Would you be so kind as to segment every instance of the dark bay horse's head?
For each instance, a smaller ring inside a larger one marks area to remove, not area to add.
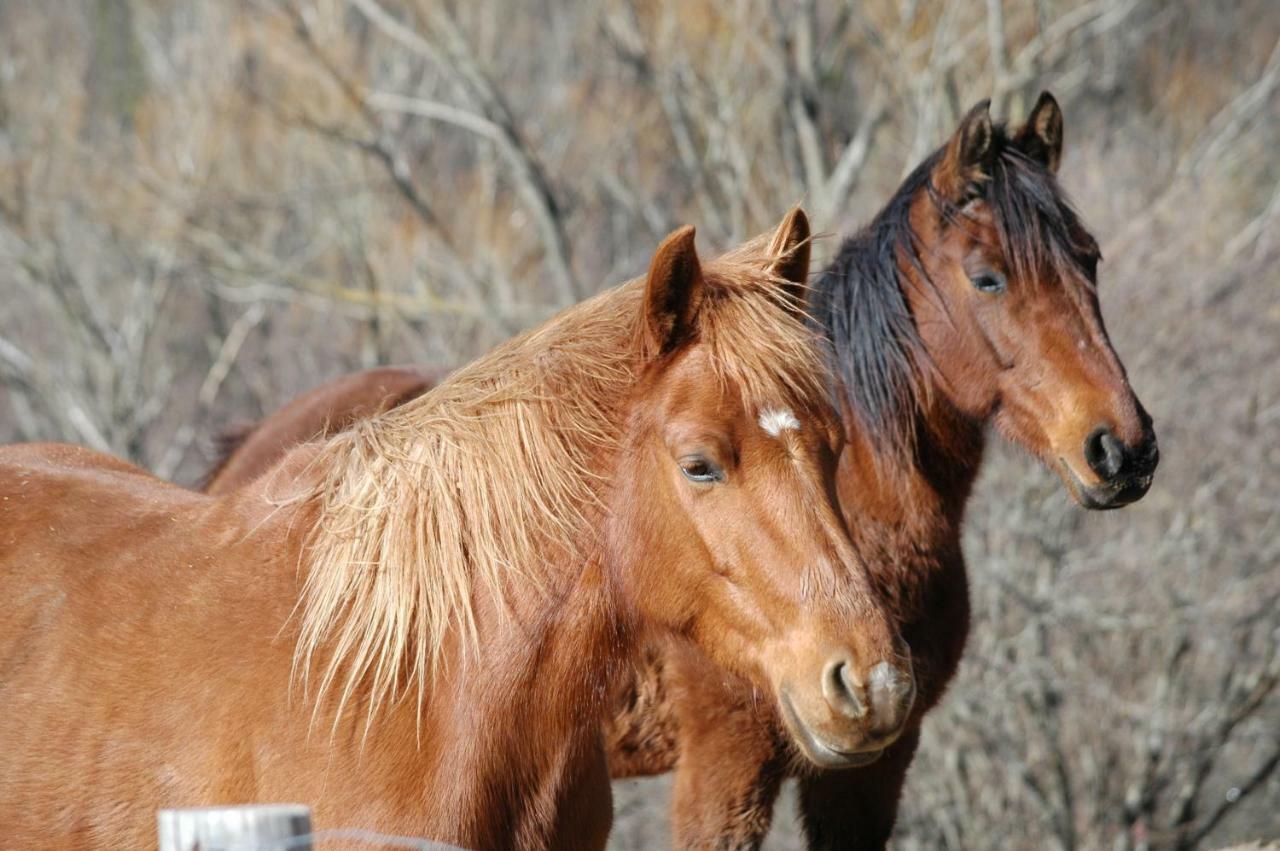
[[[992,123],[985,100],[968,113],[949,142],[926,163],[927,179],[911,204],[911,225],[920,247],[918,261],[932,286],[909,287],[907,297],[932,368],[940,374],[944,391],[963,412],[980,419],[993,418],[999,430],[1052,465],[1077,501],[1087,508],[1119,508],[1145,495],[1159,458],[1151,419],[1137,399],[1103,325],[1097,293],[1098,245],[1068,204],[1054,179],[1061,157],[1064,121],[1056,100],[1044,92],[1023,126],[1011,133]]]
[[[625,595],[644,622],[689,638],[724,668],[746,678],[776,703],[796,747],[817,765],[844,766],[868,762],[900,734],[915,694],[910,662],[893,620],[855,555],[834,496],[833,479],[843,434],[828,398],[828,379],[820,342],[803,318],[801,291],[809,263],[808,224],[798,209],[784,220],[767,249],[741,250],[701,267],[690,227],[670,235],[653,258],[643,299],[641,327],[647,362],[624,437],[620,483],[611,500],[610,546],[622,565]]]

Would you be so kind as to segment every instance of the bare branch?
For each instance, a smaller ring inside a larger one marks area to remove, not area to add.
[[[473,124],[469,129],[484,126],[482,134],[497,144],[511,170],[514,185],[537,225],[546,254],[546,259],[564,304],[571,304],[583,295],[572,270],[569,238],[565,228],[563,208],[543,167],[523,140],[505,99],[475,62],[473,52],[453,19],[442,5],[433,5],[428,12],[431,23],[443,42],[440,48],[400,24],[374,0],[350,0],[379,29],[460,79],[477,102],[484,124]],[[457,113],[451,113],[452,122],[463,126]],[[443,118],[439,110],[429,110],[436,114],[426,117]]]
[[[262,321],[265,315],[265,307],[260,303],[255,303],[243,312],[234,322],[220,345],[217,356],[209,366],[197,396],[197,407],[187,419],[186,423],[178,430],[165,453],[155,465],[155,473],[162,478],[172,478],[194,442],[196,434],[195,424],[204,421],[240,352],[248,336]]]

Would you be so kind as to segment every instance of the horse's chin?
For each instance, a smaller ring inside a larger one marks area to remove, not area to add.
[[[785,692],[780,692],[779,701],[783,723],[795,748],[808,760],[818,767],[828,769],[854,768],[869,765],[879,759],[883,752],[883,746],[865,750],[851,751],[842,749],[826,741],[807,724],[802,721]]]

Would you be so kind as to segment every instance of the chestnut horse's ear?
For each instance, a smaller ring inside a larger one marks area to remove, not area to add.
[[[703,296],[703,279],[700,264],[694,244],[696,230],[691,226],[685,226],[670,234],[657,249],[649,267],[644,300],[643,332],[646,350],[650,356],[656,356],[670,351],[692,335],[698,310]]]
[[[947,145],[934,174],[934,186],[951,203],[961,204],[976,194],[982,182],[989,178],[989,166],[995,150],[993,125],[990,116],[990,102],[988,98],[974,106],[962,120],[959,127]]]
[[[798,206],[789,211],[777,228],[770,242],[768,251],[770,256],[776,258],[770,270],[775,276],[794,285],[788,288],[789,293],[801,307],[805,301],[805,293],[809,272],[811,252],[811,233],[808,219],[803,209]]]
[[[1056,173],[1060,162],[1063,142],[1063,118],[1061,110],[1056,100],[1048,91],[1041,93],[1026,122],[1013,137],[1013,143],[1028,156],[1044,165],[1051,172]]]

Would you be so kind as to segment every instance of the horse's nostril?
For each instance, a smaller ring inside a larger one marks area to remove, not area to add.
[[[882,662],[872,670],[869,683],[869,697],[875,715],[876,729],[886,734],[898,729],[905,720],[906,714],[910,707],[914,693],[914,682],[911,676],[886,662]]]
[[[849,718],[860,718],[866,714],[866,708],[858,695],[859,688],[853,676],[851,663],[842,656],[828,662],[823,672],[822,690],[825,698],[834,711]]]
[[[1096,430],[1086,439],[1084,450],[1085,458],[1091,469],[1103,480],[1111,480],[1119,474],[1124,464],[1125,456],[1124,447],[1108,428],[1103,427]]]

